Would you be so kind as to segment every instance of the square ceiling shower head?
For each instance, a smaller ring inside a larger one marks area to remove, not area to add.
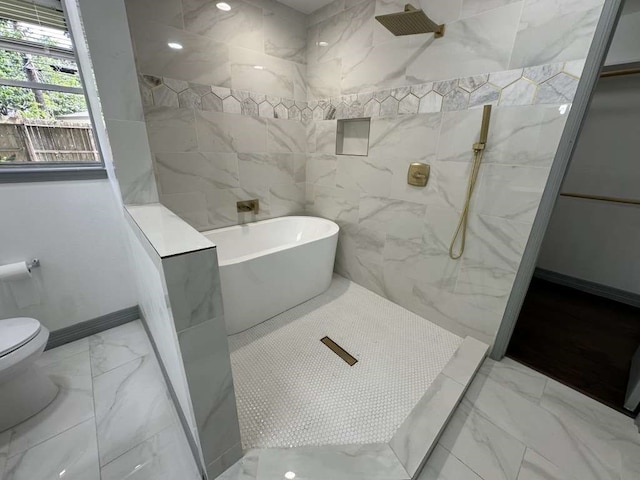
[[[407,4],[404,12],[393,13],[374,17],[395,36],[399,36],[428,33],[434,33],[434,37],[437,38],[444,36],[444,24],[440,25],[431,20],[421,9],[417,9],[411,5]]]

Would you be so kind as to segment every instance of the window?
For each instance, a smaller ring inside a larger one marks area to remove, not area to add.
[[[71,38],[59,0],[0,0],[0,180],[5,173],[18,171],[28,173],[59,170],[73,171],[102,168],[103,164],[99,154]]]

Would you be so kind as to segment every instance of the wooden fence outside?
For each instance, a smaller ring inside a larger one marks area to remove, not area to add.
[[[23,120],[19,122],[0,123],[0,162],[20,163],[27,162],[73,162],[92,163],[100,161],[91,126],[85,123],[62,121],[43,121]]]

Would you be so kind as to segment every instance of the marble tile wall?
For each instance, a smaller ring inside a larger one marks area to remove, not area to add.
[[[205,2],[164,0],[152,15],[144,0],[128,0],[127,5],[160,200],[200,231],[253,220],[303,212],[336,220],[342,226],[336,271],[461,335],[472,335],[491,344],[498,327],[579,79],[603,1],[576,2],[572,0],[422,1],[418,2],[436,21],[448,23],[445,37],[436,40],[430,35],[394,37],[374,20],[375,15],[401,11],[404,0],[338,0],[306,17],[276,9],[268,16],[270,2],[246,1],[224,15]],[[467,251],[462,261],[450,261],[446,253],[462,204],[471,161],[471,146],[477,136],[483,104],[495,105],[491,134],[475,196]],[[369,156],[365,157],[335,156],[336,119],[372,117]],[[432,164],[432,178],[425,190],[406,186],[406,168],[414,160]],[[259,216],[246,218],[234,211],[237,199],[260,198],[262,210]],[[185,45],[181,52],[168,52],[166,42],[172,39]]]

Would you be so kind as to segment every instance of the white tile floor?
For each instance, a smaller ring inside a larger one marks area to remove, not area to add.
[[[229,338],[243,448],[262,448],[387,443],[462,343],[461,338],[356,284],[336,274],[328,291],[257,326]],[[327,335],[359,360],[351,367],[319,341]]]
[[[105,339],[98,341],[105,356],[107,342],[120,353],[105,373],[92,377],[91,372],[92,340],[86,339],[46,352],[40,363],[61,387],[61,395],[52,405],[36,416],[11,430],[0,433],[0,479],[5,480],[122,480],[194,480],[198,477],[181,429],[175,421],[165,427],[161,410],[168,405],[159,399],[166,395],[162,378],[150,353],[120,355],[132,343],[145,344],[143,331],[138,323],[103,333]],[[418,480],[640,480],[640,436],[633,420],[506,358],[499,363],[487,360],[446,429]],[[255,459],[249,458],[243,467],[229,470],[222,478],[226,480],[255,479]],[[331,480],[355,479],[353,472],[337,472]],[[93,398],[97,404],[103,401],[113,408],[93,409]],[[138,386],[142,383],[146,386],[131,397],[129,386]],[[117,431],[117,442],[103,436]],[[149,404],[161,406],[146,415]],[[140,425],[150,419],[146,434]]]
[[[51,405],[30,419],[0,434],[0,480],[120,480],[126,478],[132,480],[195,480],[200,478],[159,368],[143,327],[139,320],[46,352],[38,362],[60,388],[60,392]]]

